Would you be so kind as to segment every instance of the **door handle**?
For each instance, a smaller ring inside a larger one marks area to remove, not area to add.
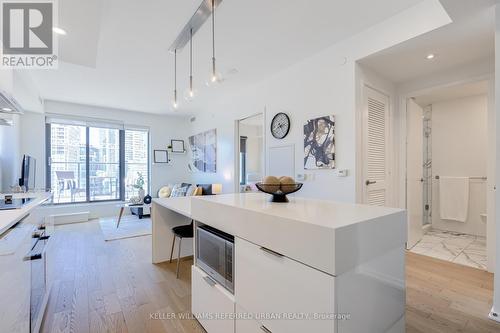
[[[375,184],[377,182],[375,181],[366,180],[365,184],[367,185],[365,186],[368,186],[372,184]]]
[[[207,284],[208,284],[212,287],[214,287],[216,284],[210,277],[207,276],[203,277],[203,278]]]
[[[262,325],[260,328],[263,332],[268,333],[273,333],[271,331],[264,326]]]

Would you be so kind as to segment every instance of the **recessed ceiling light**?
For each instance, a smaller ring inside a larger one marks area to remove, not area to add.
[[[427,55],[426,58],[427,60],[431,60],[435,58],[435,54],[431,53]]]
[[[60,35],[67,35],[67,33],[64,29],[57,27],[53,27],[53,32]]]

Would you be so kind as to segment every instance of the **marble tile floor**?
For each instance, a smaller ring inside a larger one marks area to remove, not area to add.
[[[463,265],[486,270],[486,238],[481,236],[476,236],[434,229],[430,229],[416,245],[409,252],[420,254]]]

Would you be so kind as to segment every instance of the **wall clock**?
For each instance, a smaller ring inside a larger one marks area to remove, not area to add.
[[[273,118],[271,124],[271,132],[273,136],[277,139],[283,139],[288,133],[290,129],[290,119],[287,114],[283,113],[277,113]]]

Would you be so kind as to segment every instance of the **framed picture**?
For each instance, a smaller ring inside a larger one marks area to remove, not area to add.
[[[168,151],[166,150],[154,150],[154,163],[164,163],[164,164],[169,162],[168,155]]]
[[[335,120],[334,116],[325,116],[309,120],[308,120],[304,126],[304,169],[335,169]]]
[[[173,153],[184,153],[185,151],[184,141],[182,140],[171,140],[171,148]]]
[[[212,129],[189,137],[189,147],[191,154],[191,161],[189,167],[190,171],[194,172],[211,173],[217,173],[217,140],[216,129]]]

